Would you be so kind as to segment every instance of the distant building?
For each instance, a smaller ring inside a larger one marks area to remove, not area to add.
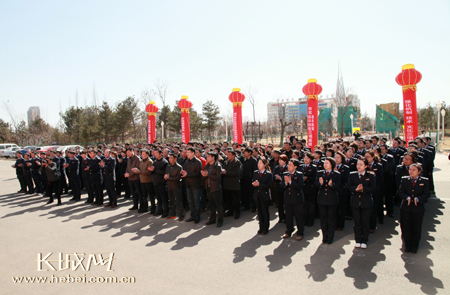
[[[33,106],[29,108],[27,114],[28,121],[28,125],[32,125],[30,124],[38,117],[40,117],[40,108],[36,106]]]

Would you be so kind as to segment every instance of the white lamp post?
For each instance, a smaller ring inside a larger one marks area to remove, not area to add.
[[[444,144],[445,132],[445,116],[446,112],[445,109],[443,109],[441,110],[442,120],[442,144]]]
[[[439,137],[440,121],[440,111],[442,106],[441,102],[439,102],[436,104],[438,116],[437,125],[436,143],[436,150],[439,151]]]
[[[226,141],[228,141],[228,118],[226,115],[225,120],[226,134]]]
[[[162,143],[164,143],[164,123],[165,122],[161,121],[162,135]]]
[[[353,113],[350,114],[351,124],[351,135],[353,135],[353,121],[354,117]]]

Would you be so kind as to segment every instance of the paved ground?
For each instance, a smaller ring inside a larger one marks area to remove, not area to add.
[[[45,205],[46,198],[26,196],[13,193],[19,189],[10,160],[0,160],[0,234],[2,238],[0,277],[1,294],[133,294],[211,294],[269,294],[320,293],[331,292],[338,294],[368,293],[373,294],[427,294],[446,293],[450,283],[449,226],[449,189],[450,163],[444,154],[437,154],[435,179],[437,198],[431,199],[427,205],[421,246],[417,254],[403,254],[401,250],[400,228],[397,221],[389,218],[370,238],[368,250],[355,249],[351,222],[347,221],[344,231],[336,233],[336,241],[331,245],[322,245],[318,222],[313,228],[306,228],[304,240],[297,242],[292,239],[282,241],[280,237],[284,232],[284,225],[276,224],[275,208],[271,208],[271,230],[267,236],[255,235],[258,227],[254,214],[246,212],[240,220],[226,219],[223,227],[204,226],[206,213],[199,225],[157,218],[152,216],[128,211],[131,202],[121,199],[117,209],[105,209],[79,203],[70,203],[65,196],[62,206]],[[39,252],[44,255],[51,252],[56,253],[114,253],[113,272],[106,271],[106,266],[91,266],[90,271],[72,270],[38,272],[36,259]],[[30,276],[68,276],[103,277],[135,277],[136,283],[14,283],[11,277]]]

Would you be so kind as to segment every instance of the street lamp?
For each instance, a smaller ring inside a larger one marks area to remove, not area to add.
[[[444,108],[441,110],[442,120],[442,144],[444,144],[445,132],[445,116],[446,112]]]
[[[353,121],[354,117],[353,113],[350,114],[351,124],[351,134],[353,134]]]
[[[162,143],[164,143],[164,123],[165,122],[161,121],[162,135]]]
[[[439,151],[439,137],[440,121],[440,111],[442,106],[441,102],[439,102],[436,104],[438,117],[437,123],[437,127],[436,140],[436,150]]]
[[[225,124],[226,126],[225,125],[226,129],[226,141],[228,141],[228,118],[226,115],[225,120]]]

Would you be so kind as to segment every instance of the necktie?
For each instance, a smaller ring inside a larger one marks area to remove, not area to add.
[[[347,159],[346,162],[347,166],[349,163],[349,159]]]
[[[363,175],[361,173],[359,179],[360,179],[360,183],[362,183],[362,179]]]
[[[262,176],[262,172],[260,172],[260,179]]]
[[[329,176],[329,172],[327,172],[326,174],[327,178]]]
[[[416,183],[416,179],[413,179],[413,187],[414,187]]]

